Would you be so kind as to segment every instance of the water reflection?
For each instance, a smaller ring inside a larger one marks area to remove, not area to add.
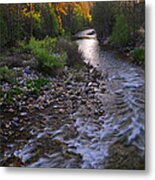
[[[79,51],[83,52],[83,55],[85,59],[85,62],[95,67],[99,67],[100,62],[99,59],[99,44],[97,40],[98,39],[83,39],[81,40],[77,40],[76,42],[78,43],[79,47]]]

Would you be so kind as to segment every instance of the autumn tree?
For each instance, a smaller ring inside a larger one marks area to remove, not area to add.
[[[90,24],[91,20],[91,16],[90,12],[93,5],[93,2],[67,2],[55,3],[36,3],[14,4],[6,4],[0,5],[0,24],[1,28],[0,31],[0,35],[1,47],[6,46],[15,46],[17,41],[25,39],[28,41],[33,36],[39,39],[43,39],[46,36],[56,36],[61,35],[67,32],[73,33],[78,30]]]
[[[61,27],[66,31],[74,32],[83,27],[87,25],[91,22],[91,13],[90,15],[91,7],[92,7],[94,3],[92,2],[66,2],[68,3],[63,2],[61,3],[53,3],[53,4],[55,8],[56,13],[58,17],[60,26]]]

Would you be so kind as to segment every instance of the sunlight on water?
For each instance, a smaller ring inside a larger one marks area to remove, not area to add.
[[[79,51],[83,52],[85,58],[85,62],[95,67],[98,67],[100,63],[99,58],[99,48],[98,41],[95,39],[84,39],[82,40],[78,40],[77,42],[79,46]]]

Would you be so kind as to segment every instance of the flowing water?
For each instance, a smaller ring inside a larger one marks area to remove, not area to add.
[[[144,142],[145,126],[144,128],[145,107],[144,96],[145,98],[144,89],[144,71],[142,68],[135,66],[124,59],[120,58],[113,52],[107,52],[99,50],[98,41],[94,39],[85,39],[81,40],[78,40],[79,48],[84,54],[86,58],[86,62],[89,63],[98,69],[103,75],[106,81],[107,94],[101,95],[97,98],[103,99],[102,100],[105,105],[105,114],[98,119],[98,123],[103,120],[103,125],[98,128],[93,121],[89,120],[84,124],[84,120],[77,121],[77,125],[81,132],[91,136],[91,140],[88,147],[80,144],[78,150],[82,152],[85,160],[83,166],[83,167],[98,168],[104,168],[105,163],[105,159],[109,157],[109,147],[119,142],[125,146],[134,146],[136,147],[135,151],[139,151],[139,153],[144,159],[144,151],[145,147]],[[86,125],[81,128],[80,128],[82,124]]]
[[[25,119],[25,123],[28,127],[27,129],[32,136],[26,140],[18,137],[13,144],[9,144],[10,149],[4,153],[11,156],[19,157],[24,164],[24,166],[33,167],[49,167],[72,168],[94,168],[101,169],[114,167],[109,162],[111,157],[113,159],[112,163],[120,163],[125,160],[117,161],[113,156],[113,150],[116,148],[120,149],[120,154],[124,154],[124,159],[128,157],[135,158],[132,154],[137,153],[135,154],[144,160],[145,150],[144,136],[145,134],[144,120],[145,112],[144,85],[144,70],[127,62],[126,60],[117,56],[114,52],[102,51],[100,50],[97,39],[94,38],[90,39],[84,39],[78,40],[79,49],[83,54],[85,58],[85,62],[90,64],[96,68],[102,75],[99,83],[105,82],[106,92],[102,93],[100,91],[95,94],[93,103],[95,103],[95,99],[101,102],[103,110],[97,118],[91,116],[81,115],[81,110],[87,109],[87,106],[79,107],[71,114],[67,114],[67,109],[70,105],[68,100],[62,109],[66,107],[66,114],[62,114],[58,112],[62,120],[58,122],[56,119],[56,111],[53,110],[64,103],[64,98],[59,97],[59,105],[55,104],[52,108],[52,110],[47,109],[46,112],[39,112],[33,121],[33,125],[29,126],[27,124],[29,120]],[[76,89],[76,83],[71,86]],[[81,84],[81,91],[83,88],[83,84]],[[79,100],[77,95],[77,105]],[[20,144],[20,146],[16,146],[16,144]]]

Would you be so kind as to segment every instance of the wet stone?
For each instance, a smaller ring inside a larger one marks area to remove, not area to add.
[[[19,118],[17,117],[13,117],[13,121],[19,121]]]
[[[27,112],[22,112],[21,111],[20,116],[27,116]]]

